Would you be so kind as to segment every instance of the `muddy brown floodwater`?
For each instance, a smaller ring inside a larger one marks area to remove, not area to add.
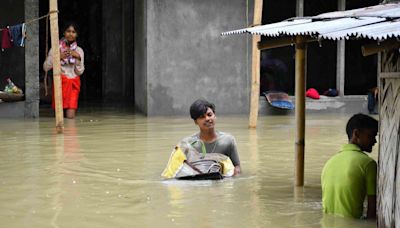
[[[324,163],[347,141],[344,128],[350,115],[308,115],[306,123],[305,188],[293,187],[295,116],[268,116],[260,117],[257,130],[247,129],[248,120],[246,116],[217,116],[217,130],[233,133],[237,140],[243,173],[240,177],[216,181],[164,181],[160,176],[174,146],[180,139],[198,130],[189,117],[169,117],[147,118],[138,114],[114,112],[80,112],[75,120],[65,120],[65,134],[55,134],[54,118],[44,117],[37,121],[5,119],[0,119],[0,215],[1,227],[201,227],[375,227],[375,221],[363,221],[322,215],[320,175]],[[377,145],[371,157],[377,158]]]

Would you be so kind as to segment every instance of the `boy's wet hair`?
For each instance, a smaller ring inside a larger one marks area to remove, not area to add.
[[[372,129],[378,131],[378,121],[375,119],[367,115],[359,113],[352,116],[349,120],[346,126],[346,132],[349,140],[351,139],[353,131],[356,129],[360,129],[358,130],[365,129]]]
[[[202,99],[197,99],[190,107],[190,115],[193,120],[195,120],[200,117],[201,117],[207,112],[207,108],[210,108],[215,114],[215,105],[212,103]]]

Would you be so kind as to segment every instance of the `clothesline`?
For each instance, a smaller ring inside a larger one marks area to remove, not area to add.
[[[30,24],[37,21],[48,17],[52,14],[55,13],[59,13],[59,11],[56,11],[52,10],[54,11],[49,11],[49,13],[40,17],[32,19],[28,21],[27,21],[24,23],[25,25]],[[0,32],[1,31],[5,29],[0,28]]]

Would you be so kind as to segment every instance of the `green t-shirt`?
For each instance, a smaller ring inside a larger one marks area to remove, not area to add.
[[[377,163],[366,154],[362,152],[358,146],[354,144],[347,144],[342,146],[341,151],[328,160],[323,169],[321,177],[322,193],[323,209],[324,213],[340,215],[347,217],[361,218],[363,212],[363,203],[366,195],[376,195],[376,183]]]

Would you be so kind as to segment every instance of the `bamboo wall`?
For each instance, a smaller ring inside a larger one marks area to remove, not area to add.
[[[380,84],[379,88],[380,94],[380,145],[379,152],[378,175],[378,194],[377,199],[378,227],[400,227],[400,181],[397,179],[400,178],[400,135],[399,137],[400,129],[400,65],[399,50],[381,53],[381,63]]]

